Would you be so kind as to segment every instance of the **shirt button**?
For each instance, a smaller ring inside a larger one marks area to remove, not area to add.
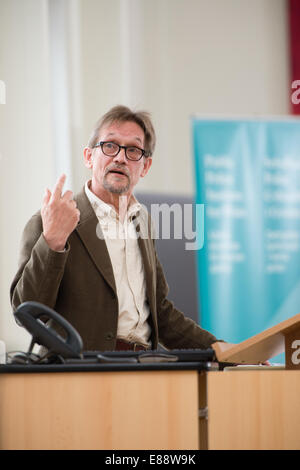
[[[112,332],[108,332],[105,337],[106,340],[111,340],[115,337],[114,336]]]

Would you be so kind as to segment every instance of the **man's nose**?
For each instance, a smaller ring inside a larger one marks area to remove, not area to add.
[[[114,158],[113,160],[117,162],[126,163],[127,163],[126,153],[125,152],[125,148],[121,148],[119,152]]]

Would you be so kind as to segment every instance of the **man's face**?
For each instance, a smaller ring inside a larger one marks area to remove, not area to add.
[[[152,159],[143,157],[138,161],[132,161],[127,159],[125,155],[125,150],[121,149],[117,156],[113,157],[106,156],[102,151],[100,146],[93,149],[85,149],[85,165],[92,169],[92,191],[102,199],[105,199],[104,195],[108,196],[114,194],[131,196],[133,190],[140,178],[146,175],[152,163]],[[144,132],[140,126],[134,122],[129,121],[127,122],[116,122],[104,127],[100,131],[98,141],[107,141],[126,146],[135,146],[144,149]]]

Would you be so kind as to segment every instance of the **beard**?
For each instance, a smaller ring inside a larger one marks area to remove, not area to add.
[[[130,186],[130,176],[127,170],[122,167],[124,166],[119,165],[115,165],[111,167],[108,167],[105,173],[103,180],[103,187],[108,191],[114,194],[121,194],[125,193],[129,190]],[[114,171],[121,171],[124,176],[120,176],[118,179],[117,173],[111,173]],[[116,177],[113,176],[116,175]]]

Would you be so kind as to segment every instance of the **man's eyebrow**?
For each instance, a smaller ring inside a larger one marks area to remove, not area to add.
[[[133,139],[137,140],[142,146],[142,141],[138,136],[134,136],[136,137],[133,137]],[[106,138],[110,137],[111,136],[116,136],[116,134],[112,132],[111,132],[107,134]]]

